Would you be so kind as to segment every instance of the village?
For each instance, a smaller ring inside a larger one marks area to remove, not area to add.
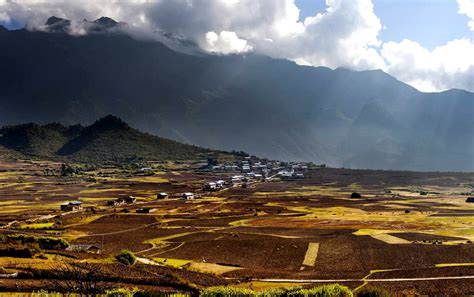
[[[192,200],[201,198],[205,193],[214,192],[237,187],[248,188],[257,183],[283,181],[290,181],[305,178],[305,172],[307,172],[312,164],[301,162],[297,162],[263,161],[255,157],[246,156],[243,160],[236,161],[232,164],[224,164],[218,165],[215,160],[209,158],[207,163],[198,164],[198,168],[194,169],[196,173],[200,173],[204,172],[216,174],[219,179],[206,181],[201,188],[191,192],[178,192],[174,193],[160,192],[156,194],[156,199],[160,200],[163,199]],[[128,195],[111,200],[105,202],[107,207],[121,207],[129,205],[134,205],[137,201],[136,197]],[[80,201],[67,201],[60,205],[60,210],[64,212],[71,212],[83,210],[83,203]],[[157,210],[153,208],[144,207],[136,209],[136,213],[151,213]],[[141,173],[152,172],[152,167],[142,167],[137,171]],[[324,168],[324,165],[319,165],[318,168]]]
[[[277,180],[285,180],[300,179],[304,178],[304,172],[308,171],[309,165],[306,163],[297,163],[293,162],[289,163],[274,161],[263,162],[263,161],[249,157],[245,157],[243,160],[234,164],[213,165],[208,163],[204,170],[208,170],[212,172],[216,172],[232,174],[227,180],[219,180],[207,182],[203,190],[219,190],[229,186],[235,187],[238,186],[245,188],[249,187],[253,182],[257,182]]]

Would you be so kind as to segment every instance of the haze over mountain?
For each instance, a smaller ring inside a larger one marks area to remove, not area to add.
[[[46,32],[20,30],[14,31],[0,30],[0,64],[3,70],[0,75],[0,125],[28,122],[90,123],[100,116],[111,113],[116,114],[139,129],[158,135],[201,146],[229,150],[243,150],[256,155],[275,159],[312,161],[329,165],[358,168],[469,171],[474,171],[474,94],[459,89],[438,93],[422,93],[381,71],[356,72],[342,69],[300,66],[286,60],[278,60],[254,54],[221,56],[204,54],[190,55],[175,51],[158,42],[135,40],[115,29],[125,25],[106,18],[86,23],[84,36],[72,36],[64,33],[70,24],[67,20],[50,18],[46,24]]]

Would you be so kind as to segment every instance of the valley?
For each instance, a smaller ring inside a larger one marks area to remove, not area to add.
[[[441,1],[339,0],[192,0],[180,1],[0,0],[0,261],[0,297],[378,297],[401,296],[474,296],[474,38],[474,0]]]
[[[433,173],[339,169],[316,167],[305,169],[303,178],[287,180],[277,176],[266,180],[249,179],[247,183],[231,182],[236,173],[204,169],[191,161],[145,161],[139,164],[146,172],[122,165],[105,165],[66,176],[60,175],[62,162],[4,158],[0,164],[1,227],[0,232],[4,241],[12,247],[12,236],[52,237],[67,241],[70,248],[42,249],[29,256],[15,258],[8,254],[4,245],[0,265],[6,273],[19,273],[15,278],[1,278],[0,291],[35,291],[49,283],[48,271],[57,271],[65,262],[92,266],[100,273],[102,287],[136,287],[152,291],[187,292],[217,285],[255,289],[337,283],[355,290],[371,284],[394,293],[440,294],[473,292],[474,260],[474,205],[466,201],[473,195],[474,177],[473,173]],[[123,250],[131,250],[138,260],[134,266],[121,265],[114,257]],[[61,211],[61,204],[69,201],[79,201],[82,207],[69,211]],[[133,203],[107,205],[109,201],[132,196],[137,199]],[[206,184],[218,180],[226,181],[226,187],[209,190]],[[182,195],[189,192],[195,199],[183,199]],[[157,198],[158,193],[167,193],[166,197]]]

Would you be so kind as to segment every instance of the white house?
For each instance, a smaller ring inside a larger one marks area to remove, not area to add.
[[[205,185],[205,189],[210,190],[215,190],[217,188],[217,184],[214,182],[209,182]]]
[[[82,202],[80,201],[71,201],[61,204],[60,207],[61,211],[77,211],[82,209]]]
[[[194,194],[190,192],[186,192],[182,194],[182,199],[185,200],[190,200],[194,199]]]
[[[162,193],[157,194],[157,199],[164,199],[168,197],[168,194],[164,192],[160,192]]]

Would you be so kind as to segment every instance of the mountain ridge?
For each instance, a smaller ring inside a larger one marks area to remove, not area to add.
[[[67,127],[57,123],[42,125],[32,123],[0,127],[0,147],[19,153],[27,157],[41,158],[51,160],[64,161],[105,163],[106,162],[120,162],[134,160],[159,161],[168,160],[197,160],[221,154],[232,156],[230,153],[206,149],[180,143],[141,132],[131,127],[119,118],[111,115],[107,115],[88,126],[75,125]]]
[[[0,53],[0,61],[10,73],[0,75],[0,124],[22,123],[25,119],[41,123],[56,121],[67,124],[80,123],[87,124],[109,113],[116,114],[139,129],[157,135],[187,143],[223,150],[243,150],[259,156],[282,160],[311,161],[333,166],[378,169],[474,171],[474,122],[469,112],[474,110],[474,93],[454,90],[437,93],[423,93],[379,70],[356,72],[341,68],[333,70],[323,67],[300,66],[288,60],[274,59],[256,54],[220,56],[216,55],[190,55],[175,51],[160,42],[137,40],[119,32],[73,36],[63,33],[31,32],[24,30],[1,34],[0,43],[7,42],[10,46]],[[388,124],[382,129],[375,127],[385,119],[381,114],[390,114],[397,125]],[[379,107],[364,114],[364,107],[370,102],[378,102]],[[391,149],[387,151],[387,134],[392,136]],[[372,157],[369,151],[383,151]],[[372,125],[358,126],[361,120]]]

